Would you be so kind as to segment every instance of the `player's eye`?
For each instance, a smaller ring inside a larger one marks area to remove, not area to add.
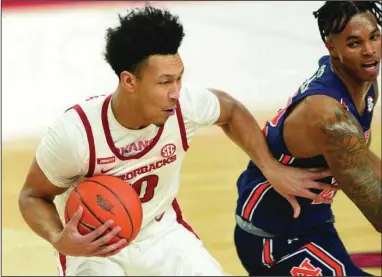
[[[360,45],[359,42],[352,42],[346,45],[350,48],[355,48],[359,46]]]
[[[377,34],[373,34],[370,38],[372,40],[377,40],[380,36],[380,35],[378,32]]]
[[[161,85],[167,85],[171,82],[167,81],[162,81],[158,83]]]

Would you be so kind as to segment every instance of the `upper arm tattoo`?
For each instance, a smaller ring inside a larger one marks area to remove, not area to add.
[[[356,205],[374,226],[380,231],[382,226],[381,181],[376,174],[368,156],[369,149],[362,130],[357,121],[351,113],[340,107],[335,107],[331,113],[323,116],[320,130],[323,135],[322,138],[323,153],[333,175],[344,192]]]

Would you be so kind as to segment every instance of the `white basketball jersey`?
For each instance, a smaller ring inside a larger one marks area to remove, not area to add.
[[[135,141],[124,147],[116,147],[111,136],[107,115],[112,95],[105,97],[98,97],[90,100],[81,105],[77,105],[73,107],[79,115],[84,125],[89,145],[89,168],[87,177],[98,175],[107,175],[119,177],[134,188],[139,196],[143,207],[143,219],[142,228],[150,222],[156,217],[160,217],[166,210],[170,208],[178,192],[180,177],[181,164],[188,146],[180,105],[176,108],[176,114],[168,119],[164,126],[159,127],[158,131],[150,141]],[[124,152],[132,152],[136,150],[132,155],[126,156]]]
[[[144,276],[153,275],[173,276],[178,275],[203,275],[214,276],[223,275],[220,266],[206,250],[197,236],[182,216],[179,206],[175,198],[178,192],[181,166],[184,156],[192,137],[200,126],[212,125],[218,120],[220,113],[219,99],[207,89],[183,85],[175,115],[170,117],[163,127],[149,126],[141,130],[129,130],[120,125],[114,116],[110,106],[111,96],[96,97],[72,108],[57,119],[43,138],[36,152],[36,161],[48,180],[57,187],[68,189],[54,200],[62,221],[67,198],[74,186],[83,180],[84,176],[105,175],[116,176],[126,181],[126,185],[132,185],[139,195],[143,206],[143,225],[137,237],[119,253],[109,258],[64,256],[60,253],[57,257],[62,275],[92,275],[96,274]]]

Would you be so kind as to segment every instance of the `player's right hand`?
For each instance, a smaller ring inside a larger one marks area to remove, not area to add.
[[[81,235],[78,230],[78,225],[83,213],[83,209],[81,206],[67,224],[62,231],[52,243],[56,250],[62,254],[72,256],[92,256],[105,257],[117,254],[126,244],[126,239],[120,239],[115,243],[108,245],[106,243],[115,237],[121,229],[120,226],[116,227],[106,234],[102,235],[113,225],[113,220],[110,220],[93,231],[85,235]]]
[[[263,171],[265,176],[272,186],[274,190],[282,196],[289,202],[293,209],[293,217],[296,218],[301,214],[301,207],[296,197],[300,197],[326,204],[332,204],[332,199],[326,197],[318,193],[311,192],[311,189],[315,189],[324,191],[329,190],[336,191],[340,189],[336,186],[320,182],[319,180],[328,177],[333,176],[329,169],[317,168],[301,168],[291,167],[277,163],[273,163],[274,168],[270,167]]]

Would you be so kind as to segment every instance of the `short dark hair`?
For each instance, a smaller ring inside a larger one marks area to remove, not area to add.
[[[123,17],[119,16],[120,25],[115,28],[108,28],[106,38],[106,50],[104,54],[105,60],[109,63],[113,70],[120,78],[121,71],[128,71],[137,75],[142,64],[152,55],[173,55],[177,53],[182,41],[184,35],[183,27],[179,20],[178,16],[174,16],[168,10],[155,8],[151,6],[146,6],[142,8],[135,8],[129,11],[127,15]]]
[[[350,19],[355,15],[361,13],[369,11],[375,16],[377,21],[378,25],[382,26],[382,15],[381,8],[377,4],[381,5],[381,1],[326,1],[324,5],[318,10],[312,13],[318,21],[319,30],[322,39],[325,43],[328,35],[341,33],[345,28]]]

